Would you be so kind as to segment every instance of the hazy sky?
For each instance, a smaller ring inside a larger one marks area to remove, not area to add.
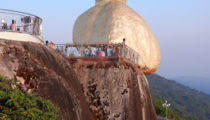
[[[160,67],[157,73],[166,77],[185,76],[197,76],[210,77],[210,0],[127,0],[128,5],[135,10],[145,19],[159,42],[161,50],[162,55],[162,59]],[[51,40],[57,43],[61,43],[72,42],[72,33],[73,25],[77,17],[82,13],[95,4],[95,0],[27,0],[1,0],[1,6],[0,8],[16,10],[35,14],[39,16],[44,19],[43,26],[43,34],[45,39]]]

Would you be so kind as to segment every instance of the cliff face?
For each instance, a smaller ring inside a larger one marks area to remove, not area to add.
[[[96,62],[78,61],[72,65],[60,55],[56,53],[53,49],[44,46],[40,44],[22,42],[8,41],[0,40],[0,75],[19,80],[19,87],[24,91],[33,93],[44,98],[49,99],[60,108],[60,119],[63,120],[156,120],[155,111],[153,107],[147,80],[141,71],[132,64],[125,62]]]
[[[89,108],[84,96],[79,82],[76,76],[74,71],[68,61],[67,61],[60,55],[55,52],[51,49],[44,46],[40,44],[21,42],[8,41],[0,40],[0,74],[7,77],[16,79],[20,82],[20,86],[23,91],[30,92],[47,99],[50,99],[56,106],[60,107],[60,120],[92,120]]]
[[[105,120],[156,120],[156,116],[155,111],[153,107],[147,80],[143,74],[138,68],[131,64],[124,62],[98,62],[78,61],[73,65],[79,80],[83,87],[83,91],[86,97],[86,99],[89,103],[92,113],[96,119]]]

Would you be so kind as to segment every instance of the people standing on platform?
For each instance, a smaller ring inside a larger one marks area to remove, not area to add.
[[[112,50],[111,46],[108,46],[107,51],[107,57],[112,57]]]
[[[10,26],[10,30],[15,31],[17,30],[16,23],[15,19],[14,21],[13,19],[12,22]]]
[[[29,28],[31,24],[32,20],[33,19],[29,16],[24,16],[26,17],[21,18],[21,20],[23,27],[23,32],[30,32],[30,29]]]
[[[81,55],[81,54],[78,49],[79,48],[74,47],[74,49],[73,53],[75,57],[80,57]]]
[[[49,41],[47,39],[45,42],[46,47],[47,46],[48,46]]]
[[[91,47],[91,55],[92,57],[96,57],[97,55],[97,48],[95,47]]]
[[[102,57],[102,52],[101,48],[99,48],[98,55],[98,57]]]
[[[89,57],[90,55],[90,51],[89,46],[85,48],[84,51],[84,55],[85,57]]]
[[[127,39],[123,38],[122,46],[120,46],[120,49],[121,57],[125,58],[125,44],[126,40]]]
[[[116,57],[120,57],[119,46],[117,45],[116,44],[115,49]]]
[[[65,51],[64,55],[65,57],[69,57],[68,47],[66,45],[65,48],[64,53]]]
[[[53,50],[55,46],[55,45],[51,40],[48,44],[48,47],[52,48]]]
[[[2,26],[2,30],[7,30],[8,28],[7,29],[7,24],[5,20],[3,18],[1,21]]]
[[[106,57],[105,51],[104,48],[104,46],[101,51],[102,57]]]

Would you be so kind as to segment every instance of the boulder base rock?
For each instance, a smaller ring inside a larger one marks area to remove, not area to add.
[[[156,120],[156,114],[153,106],[149,88],[148,83],[146,78],[139,68],[131,63],[126,62],[122,61],[121,62],[115,61],[117,62],[109,61],[97,62],[91,61],[77,60],[73,65],[77,75],[80,82],[83,87],[83,91],[86,97],[86,99],[89,103],[90,108],[93,114],[97,120]]]
[[[65,60],[62,56],[58,54],[52,49],[47,47],[40,44],[31,43],[25,42],[20,42],[0,40],[0,74],[7,77],[16,79],[20,82],[20,86],[23,91],[33,93],[38,96],[51,100],[54,104],[60,108],[60,120],[93,120],[91,112],[83,94],[82,89],[74,71],[68,61]]]

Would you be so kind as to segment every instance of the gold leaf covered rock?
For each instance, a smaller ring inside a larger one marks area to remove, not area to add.
[[[132,9],[126,5],[126,0],[96,0],[96,5],[78,17],[75,23],[73,33],[73,39],[74,43],[122,43],[124,38],[126,40],[125,44],[135,50],[140,56],[139,64],[145,74],[150,74],[156,71],[160,63],[160,50],[158,42],[146,23],[141,16],[140,16]]]

